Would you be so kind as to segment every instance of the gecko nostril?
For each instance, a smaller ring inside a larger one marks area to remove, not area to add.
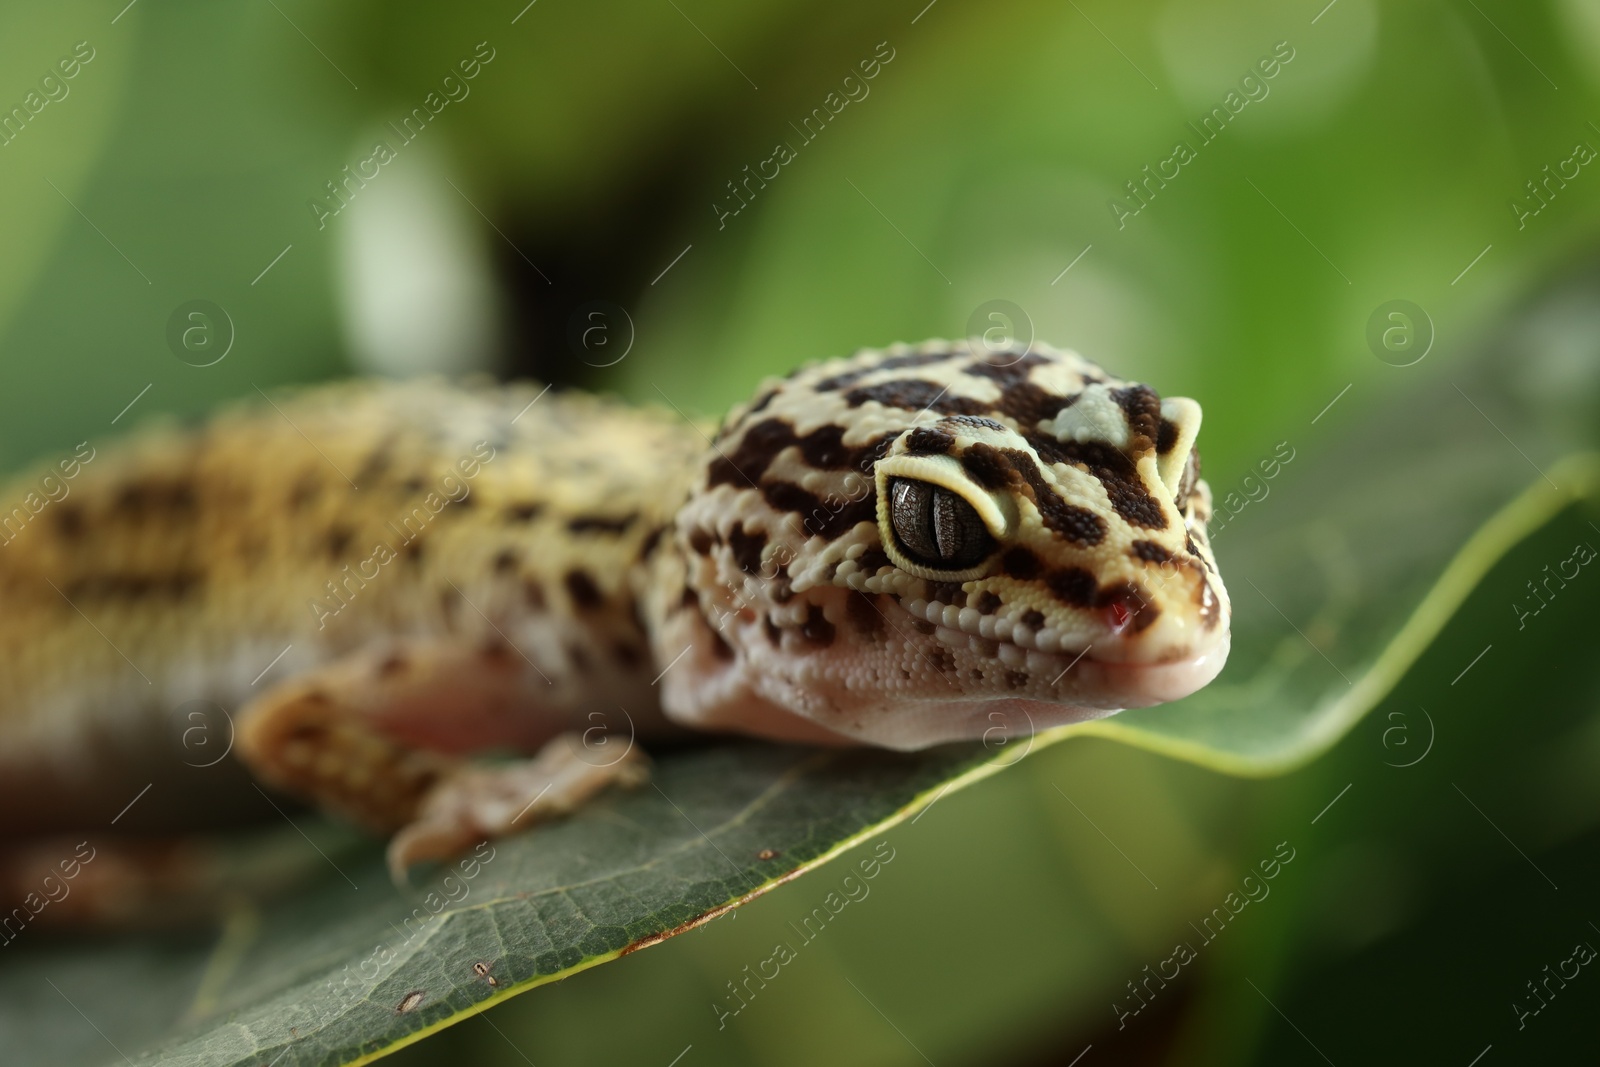
[[[1139,587],[1131,583],[1122,583],[1102,590],[1096,598],[1103,619],[1112,631],[1119,634],[1130,629],[1135,633],[1140,633],[1154,623],[1161,611],[1143,593]]]

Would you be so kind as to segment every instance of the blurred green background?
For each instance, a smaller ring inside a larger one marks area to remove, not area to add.
[[[8,469],[162,416],[188,418],[260,389],[362,373],[524,374],[716,416],[768,374],[858,347],[990,328],[988,301],[1010,301],[1010,325],[1205,406],[1201,445],[1212,484],[1232,485],[1280,439],[1312,451],[1361,428],[1362,412],[1537,317],[1552,299],[1593,305],[1600,174],[1566,160],[1600,140],[1600,2],[1483,0],[962,3],[500,2],[471,5],[113,0],[7,9],[0,17],[0,109],[23,108],[0,139],[0,455]],[[1584,972],[1519,1028],[1512,1006],[1600,922],[1600,687],[1593,588],[1557,600],[1515,652],[1485,660],[1465,687],[1450,682],[1542,566],[1600,532],[1574,512],[1507,558],[1396,692],[1327,757],[1284,779],[1244,782],[1102,741],[1068,742],[937,806],[887,837],[898,858],[852,908],[723,1029],[711,1005],[835,884],[827,868],[701,930],[516,999],[396,1055],[395,1063],[955,1064],[1552,1062],[1591,1046],[1600,979]],[[1404,369],[1374,357],[1365,336],[1374,308],[1396,298],[1420,304],[1436,332],[1428,360]],[[1195,925],[1283,841],[1296,857],[1210,945]],[[1600,361],[1593,316],[1561,334],[1561,382],[1592,391]],[[1130,987],[1187,939],[1199,954],[1134,1017]],[[1182,140],[1196,156],[1138,202],[1128,192]],[[769,181],[729,190],[769,159],[782,141],[794,154]],[[395,158],[330,196],[382,139]],[[1191,126],[1220,106],[1230,121],[1206,144]],[[1532,198],[1546,166],[1578,175]],[[84,41],[74,77],[40,85]],[[424,108],[410,142],[395,128]],[[1271,79],[1245,79],[1276,54]]]

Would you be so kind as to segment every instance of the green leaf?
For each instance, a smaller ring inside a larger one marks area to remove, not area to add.
[[[25,1062],[91,1063],[118,1059],[106,1033],[137,1063],[225,1065],[359,1063],[381,1056],[508,997],[681,933],[819,865],[943,795],[1015,761],[1020,752],[977,745],[950,746],[908,757],[879,751],[817,750],[734,742],[671,755],[657,763],[653,784],[630,794],[610,793],[571,819],[482,849],[405,896],[390,886],[382,860],[369,842],[341,850],[328,840],[320,846],[339,871],[261,913],[242,903],[216,945],[151,937],[76,946],[54,945],[26,930],[6,948],[11,965],[0,979],[0,996],[9,1006],[7,1050]]]
[[[507,997],[683,932],[827,861],[945,795],[1016,760],[1028,749],[1083,733],[1109,737],[1234,773],[1265,774],[1301,764],[1332,744],[1386,694],[1497,559],[1520,539],[1600,486],[1600,456],[1577,448],[1591,423],[1529,414],[1561,408],[1495,377],[1492,366],[1476,374],[1438,375],[1348,432],[1290,443],[1244,487],[1214,486],[1219,502],[1248,491],[1257,498],[1217,525],[1218,554],[1234,600],[1234,649],[1228,668],[1214,685],[1183,702],[1058,729],[1008,747],[952,746],[912,755],[731,743],[666,753],[657,763],[654,784],[630,795],[609,794],[571,819],[497,844],[488,862],[454,867],[423,892],[404,897],[390,887],[371,843],[323,848],[340,872],[260,912],[241,904],[218,942],[131,937],[73,946],[22,936],[5,948],[12,965],[0,980],[0,998],[13,1007],[7,1049],[27,1060],[92,1063],[115,1058],[107,1033],[138,1062],[209,1065],[358,1063],[375,1059]]]

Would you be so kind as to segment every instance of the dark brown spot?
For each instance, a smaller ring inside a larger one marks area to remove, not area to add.
[[[930,635],[934,633],[936,628],[934,623],[928,621],[922,618],[913,616],[911,620],[913,628],[923,635]]]
[[[1119,450],[1100,442],[1056,442],[1043,435],[1034,435],[1028,438],[1036,450],[1050,462],[1069,462],[1090,473],[1100,481],[1117,513],[1132,524],[1151,529],[1164,529],[1167,525],[1167,518],[1159,503],[1149,493],[1130,458]]]
[[[965,606],[965,594],[961,583],[954,582],[928,581],[928,599],[944,604],[959,607]]]
[[[320,480],[313,475],[308,473],[299,478],[292,489],[288,499],[288,506],[291,511],[298,511],[305,507],[317,494],[321,486]]]
[[[568,531],[575,534],[594,533],[605,533],[613,535],[620,535],[626,532],[638,518],[638,512],[630,512],[624,515],[615,517],[597,516],[580,516],[569,519],[567,523]]]
[[[778,394],[779,390],[775,388],[763,393],[752,405],[745,414],[748,415],[753,415],[763,411]]]
[[[973,605],[980,614],[986,615],[993,614],[1002,604],[1001,598],[991,591],[986,590],[980,593]]]
[[[862,552],[855,561],[862,572],[869,576],[876,574],[878,570],[891,565],[891,561],[885,551],[878,547],[871,547]]]
[[[1033,579],[1041,572],[1043,565],[1039,557],[1030,550],[1022,546],[1013,546],[1004,552],[1000,559],[1001,568],[1006,575],[1015,579],[1025,581]]]
[[[763,497],[775,510],[794,512],[803,516],[802,526],[808,534],[819,535],[829,540],[836,539],[862,522],[873,522],[876,517],[876,501],[873,494],[867,493],[859,499],[828,502],[799,486],[789,482],[771,482],[762,487]]]
[[[203,583],[203,575],[193,571],[181,571],[168,574],[132,574],[106,573],[89,575],[64,584],[63,592],[69,601],[92,600],[120,600],[133,601],[150,599],[169,600],[182,600]]]
[[[1068,502],[1045,480],[1037,465],[1027,453],[1017,450],[1006,450],[1006,455],[1021,478],[1039,511],[1046,526],[1067,539],[1083,546],[1095,545],[1103,541],[1106,531],[1105,522],[1091,510]]]
[[[961,457],[962,468],[980,485],[987,489],[996,490],[1019,481],[1020,477],[1007,454],[1012,450],[1002,450],[983,442],[977,442],[970,446]]]
[[[951,650],[941,645],[937,645],[929,651],[929,658],[934,667],[942,673],[948,673],[956,670],[956,660]]]
[[[781,647],[781,631],[769,615],[763,618],[763,626],[765,634],[772,647],[776,649]]]
[[[732,646],[725,640],[720,632],[712,629],[711,636],[713,641],[712,650],[714,657],[723,661],[733,661],[736,657],[736,653]]]
[[[689,542],[691,549],[701,556],[709,555],[715,542],[715,537],[711,532],[701,527],[696,527],[690,531]]]
[[[507,505],[504,513],[508,521],[529,522],[536,518],[543,511],[543,505],[535,502],[524,502]]]
[[[613,654],[618,661],[629,667],[635,667],[641,664],[644,658],[643,650],[634,642],[623,640],[616,640],[613,645]]]
[[[513,572],[520,566],[521,556],[519,550],[512,548],[506,548],[499,551],[493,559],[492,566],[494,573],[503,575]]]
[[[1137,454],[1158,446],[1161,430],[1160,397],[1146,385],[1136,384],[1123,389],[1112,390],[1109,395],[1124,411],[1131,433],[1130,450]]]
[[[377,671],[379,678],[391,678],[406,671],[409,663],[403,655],[393,654],[386,657],[380,664]]]
[[[392,451],[395,439],[392,435],[387,438],[367,456],[352,480],[358,485],[372,485],[391,467],[393,460]]]
[[[656,527],[645,536],[641,542],[638,555],[641,559],[649,557],[656,549],[662,536],[665,531],[665,527]]]
[[[1147,540],[1134,540],[1132,544],[1132,552],[1138,558],[1145,561],[1155,563],[1168,563],[1172,558],[1171,554],[1162,546],[1155,542]]]
[[[1058,599],[1067,604],[1078,607],[1089,607],[1094,603],[1097,581],[1092,573],[1080,567],[1069,567],[1050,574],[1047,579],[1047,585]]]
[[[707,488],[724,484],[737,485],[758,484],[766,469],[782,450],[798,441],[792,425],[780,419],[768,418],[750,425],[740,437],[737,445],[730,453],[721,439],[717,443],[720,450],[708,467]]]
[[[1160,422],[1156,443],[1158,453],[1164,455],[1170,452],[1176,444],[1179,434],[1179,428],[1175,422],[1162,418]]]
[[[582,645],[576,642],[570,642],[567,646],[567,657],[579,673],[588,673],[592,664],[591,658],[587,649]]]
[[[747,533],[742,523],[735,523],[729,534],[728,543],[736,564],[744,573],[754,576],[760,572],[762,561],[762,554],[767,542],[766,534],[758,531]]]
[[[76,542],[82,538],[86,527],[82,508],[76,504],[63,503],[54,509],[53,516],[57,532],[65,540]]]
[[[326,537],[326,544],[329,557],[336,560],[343,556],[353,537],[353,532],[346,526],[335,526],[328,531]]]
[[[1047,364],[1049,360],[1035,353],[1027,352],[1020,358],[1012,358],[1004,353],[995,353],[993,357],[976,360],[962,370],[967,374],[986,378],[1003,386],[1027,380],[1033,367]]]
[[[504,641],[497,639],[486,642],[480,649],[478,655],[481,662],[494,669],[503,669],[513,665],[515,654],[508,644]]]
[[[923,427],[912,430],[906,440],[906,452],[915,455],[941,455],[948,454],[956,442],[953,436],[941,430]]]
[[[412,541],[403,546],[401,554],[405,557],[408,563],[412,565],[420,565],[424,554],[424,550],[422,544],[416,541]]]
[[[890,381],[873,386],[855,388],[845,395],[850,407],[858,407],[870,400],[889,407],[917,410],[930,409],[942,414],[986,415],[990,409],[988,405],[970,398],[950,395],[946,386],[920,379]]]
[[[821,392],[835,391],[876,372],[917,367],[948,361],[959,353],[946,350],[917,353],[881,359],[864,367],[842,373],[819,381],[813,386],[814,390]]]
[[[136,521],[164,512],[176,516],[192,515],[196,511],[198,502],[194,486],[186,480],[159,481],[152,479],[125,484],[119,489],[114,499],[113,510]]]
[[[1020,381],[1006,387],[996,405],[997,410],[1012,417],[1026,430],[1032,430],[1040,422],[1053,420],[1061,410],[1072,405],[1078,398],[1078,394],[1063,396],[1050,393],[1031,381]]]
[[[602,594],[592,578],[584,570],[572,569],[567,572],[564,582],[567,593],[572,602],[581,609],[588,610],[599,606],[602,601]]]
[[[885,621],[874,600],[874,595],[857,590],[851,590],[846,599],[846,614],[856,629],[864,636],[875,636],[881,633]]]
[[[1020,621],[1025,626],[1036,631],[1043,627],[1045,619],[1044,615],[1037,610],[1029,610],[1023,614]]]
[[[844,427],[830,424],[818,428],[797,441],[803,456],[809,464],[820,469],[853,469],[866,471],[887,452],[894,435],[885,433],[857,448],[843,444]]]
[[[681,607],[692,608],[699,608],[699,598],[697,593],[693,589],[686,585],[681,592],[679,602]]]
[[[827,647],[833,643],[836,633],[834,625],[827,620],[820,605],[813,604],[808,606],[807,616],[799,631],[809,643],[819,647]]]
[[[1008,670],[1004,676],[1005,682],[1008,688],[1012,690],[1019,690],[1026,687],[1030,677],[1025,673],[1013,670]]]

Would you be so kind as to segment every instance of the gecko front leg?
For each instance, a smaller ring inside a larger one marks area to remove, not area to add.
[[[278,685],[240,712],[237,753],[259,779],[377,832],[393,834],[388,861],[398,881],[413,862],[446,858],[473,844],[569,812],[609,784],[639,785],[648,779],[647,760],[630,744],[620,756],[592,754],[572,727],[571,717],[546,691],[554,685],[506,645],[472,648],[453,642],[397,642],[344,658]],[[538,753],[531,758],[492,763],[473,762],[469,754],[493,748]]]
[[[613,783],[631,789],[649,781],[649,764],[641,751],[631,745],[618,757],[599,757],[585,743],[582,733],[571,731],[549,740],[535,757],[503,764],[463,766],[440,778],[421,800],[415,817],[392,838],[387,853],[391,873],[399,882],[407,868],[420,861],[449,859],[476,842],[504,836],[536,823],[572,813],[591,797]]]

